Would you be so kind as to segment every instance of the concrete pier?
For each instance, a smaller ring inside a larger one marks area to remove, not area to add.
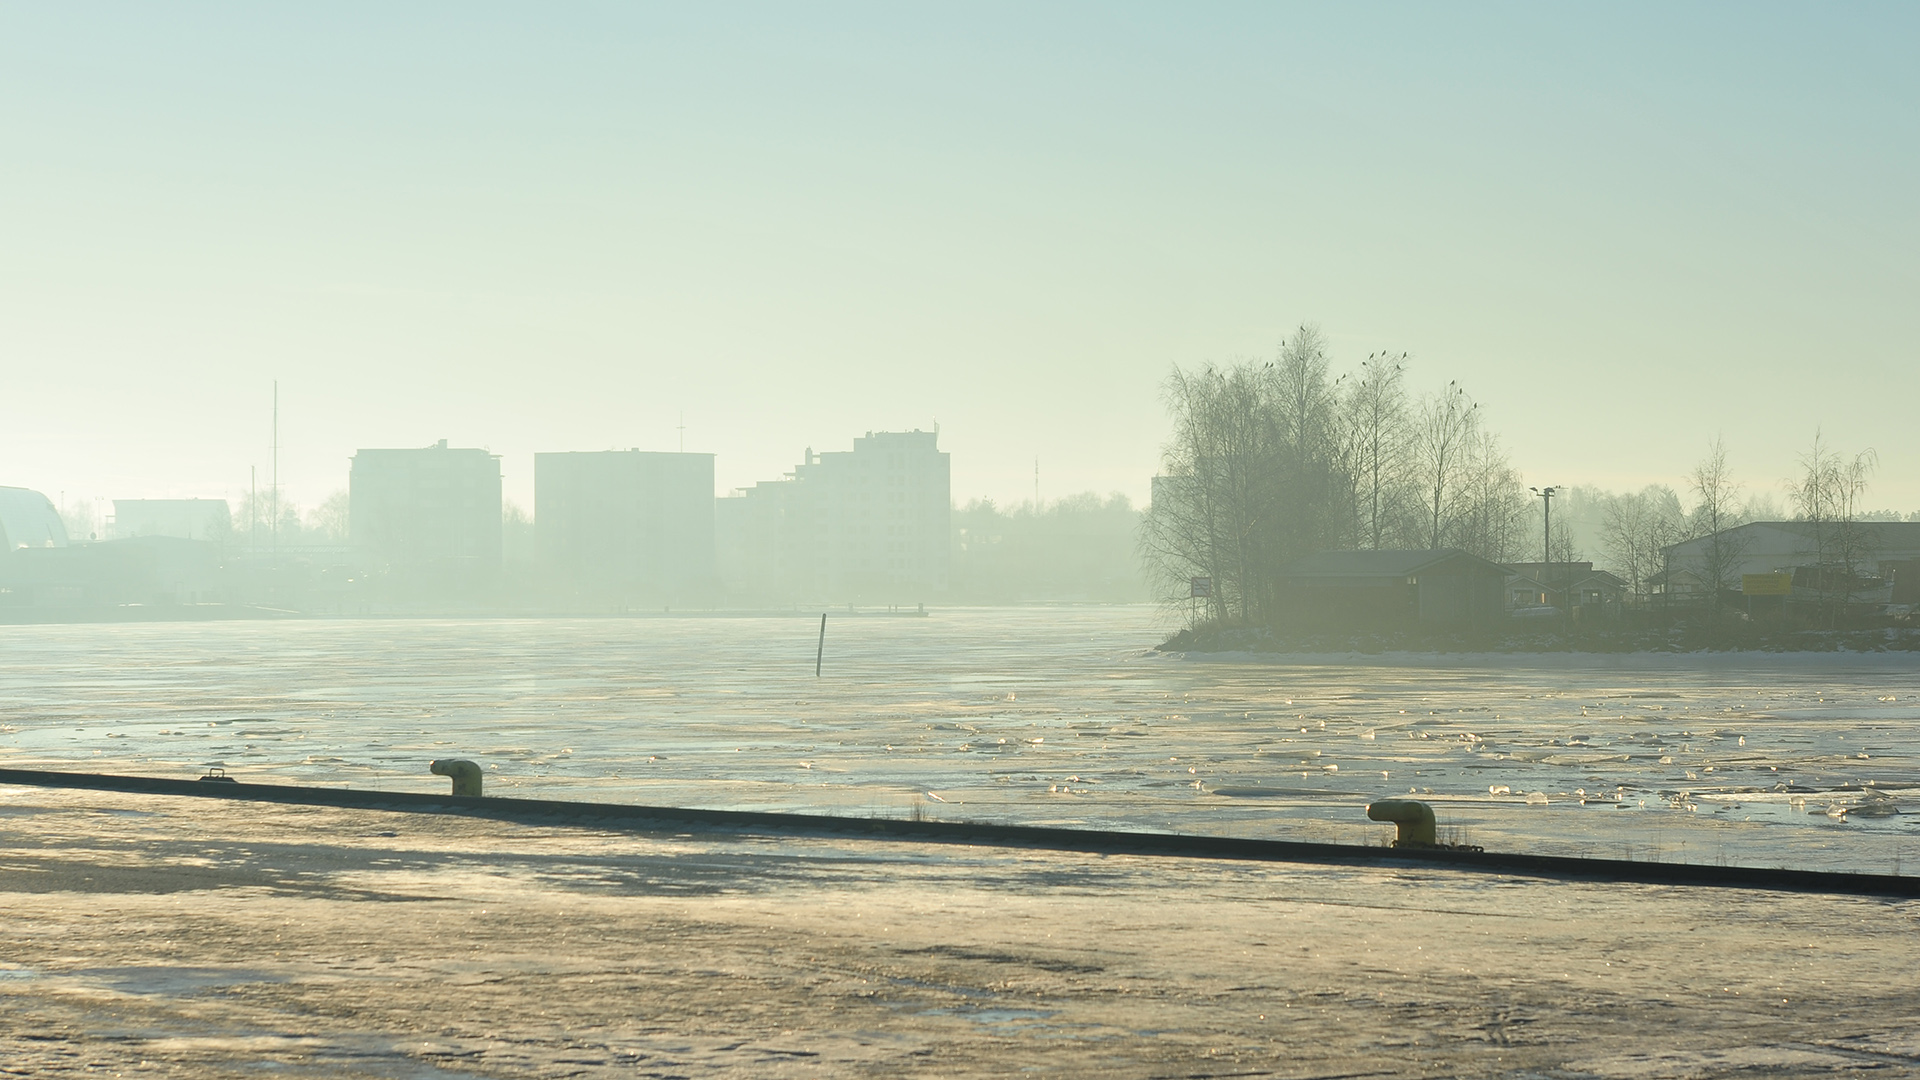
[[[327,1076],[1002,1076],[1029,1068],[1043,1075],[1720,1077],[1920,1069],[1920,994],[1908,976],[1920,959],[1920,902],[1514,878],[1422,868],[1329,867],[694,832],[633,833],[439,816],[84,791],[0,789],[0,1068],[28,1075],[115,1071],[127,1075],[259,1076],[260,1068]]]

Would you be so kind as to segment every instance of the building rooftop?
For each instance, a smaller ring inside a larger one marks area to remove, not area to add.
[[[1850,524],[1865,536],[1870,544],[1884,548],[1920,547],[1920,522],[1857,520]],[[1796,534],[1811,540],[1817,536],[1817,526],[1812,522],[1788,520],[1750,522],[1725,531],[1734,532],[1769,529]],[[1676,547],[1704,544],[1708,537],[1697,537],[1672,546]]]
[[[68,538],[64,525],[51,502],[40,492],[25,488],[0,486],[0,550],[10,550],[21,547],[67,547]]]
[[[1432,566],[1457,559],[1472,560],[1489,570],[1505,574],[1505,568],[1458,549],[1430,549],[1426,550],[1369,550],[1324,552],[1294,560],[1279,569],[1280,576],[1293,578],[1328,577],[1401,577],[1414,575]]]

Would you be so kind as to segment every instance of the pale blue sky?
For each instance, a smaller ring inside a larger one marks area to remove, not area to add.
[[[0,4],[0,482],[93,497],[239,494],[250,464],[267,465],[269,382],[282,382],[282,475],[290,499],[309,505],[341,485],[354,448],[450,441],[502,453],[510,497],[530,505],[533,451],[674,446],[683,409],[687,449],[716,452],[722,488],[779,475],[808,447],[839,450],[865,430],[941,426],[958,497],[1029,498],[1036,456],[1046,498],[1089,488],[1144,495],[1166,426],[1157,388],[1169,366],[1265,354],[1300,320],[1321,323],[1345,365],[1376,349],[1409,350],[1418,386],[1459,379],[1481,402],[1531,483],[1676,483],[1719,428],[1749,489],[1775,492],[1817,424],[1843,449],[1877,448],[1883,464],[1871,503],[1920,510],[1920,290],[1917,5],[1250,5]]]

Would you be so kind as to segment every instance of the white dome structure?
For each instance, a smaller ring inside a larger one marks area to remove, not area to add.
[[[0,552],[27,547],[65,547],[69,543],[66,530],[52,503],[43,494],[26,488],[0,486]]]

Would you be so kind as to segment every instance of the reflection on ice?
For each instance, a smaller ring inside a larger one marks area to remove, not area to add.
[[[1416,793],[1471,842],[1491,849],[1889,871],[1920,833],[1920,678],[1911,659],[1894,656],[1527,656],[1211,659],[1158,656],[1145,648],[1161,635],[1152,609],[1038,608],[942,612],[916,620],[841,618],[837,674],[813,678],[814,621],[795,619],[368,621],[0,628],[0,762],[190,776],[216,765],[247,779],[438,791],[424,762],[453,753],[482,763],[492,794],[1206,832],[1364,843],[1381,837],[1360,809],[1375,798]]]

